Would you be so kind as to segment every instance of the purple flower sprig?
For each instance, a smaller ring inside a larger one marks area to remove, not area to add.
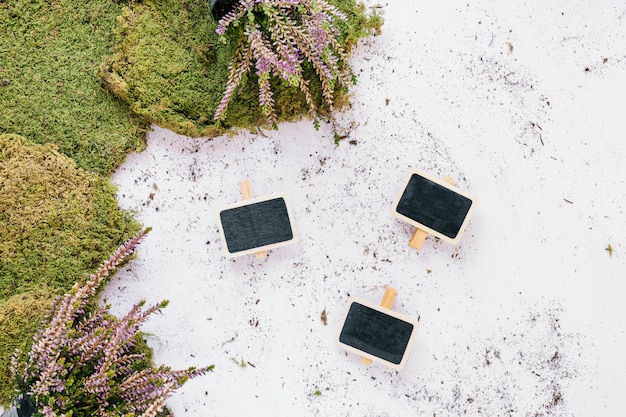
[[[132,415],[146,417],[154,417],[162,410],[169,395],[189,380],[212,370],[213,366],[177,371],[164,366],[147,368],[140,371],[135,370],[135,364],[145,363],[145,357],[134,349],[140,327],[153,313],[158,313],[168,304],[167,300],[144,309],[145,301],[140,301],[124,316],[118,319],[109,313],[107,307],[91,306],[90,301],[111,271],[131,256],[149,228],[126,242],[83,283],[78,283],[65,295],[54,302],[42,329],[34,337],[32,346],[25,361],[20,361],[19,351],[14,354],[10,369],[16,377],[21,392],[29,395],[44,416],[66,416],[80,410],[80,415],[105,416]]]
[[[303,92],[310,117],[316,120],[318,110],[309,89],[309,81],[303,76],[303,62],[310,62],[321,82],[324,103],[331,112],[334,107],[334,94],[336,86],[347,87],[353,78],[346,51],[337,39],[339,32],[335,26],[336,20],[347,20],[345,15],[324,0],[240,0],[234,8],[219,21],[216,32],[223,37],[230,29],[241,26],[243,30],[235,53],[229,67],[229,76],[224,94],[213,117],[217,120],[221,120],[237,88],[241,83],[246,73],[251,72],[253,67],[258,78],[259,98],[259,105],[269,124],[276,127],[277,117],[270,79],[274,77]]]

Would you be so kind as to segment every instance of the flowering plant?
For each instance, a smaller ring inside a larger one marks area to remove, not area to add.
[[[337,19],[346,21],[347,17],[335,7],[324,0],[239,0],[232,10],[219,20],[216,32],[225,40],[224,36],[228,30],[236,33],[239,38],[237,49],[229,66],[229,75],[224,95],[214,115],[215,120],[220,120],[236,90],[253,65],[258,78],[259,90],[259,104],[263,113],[267,116],[268,123],[274,126],[278,122],[270,79],[276,77],[290,86],[299,88],[304,94],[309,114],[314,120],[319,112],[309,89],[309,80],[305,79],[303,69],[305,65],[311,65],[321,82],[323,101],[329,111],[333,111],[335,87],[347,88],[348,84],[355,80],[347,59],[347,53],[337,39],[339,32],[335,25]]]
[[[60,416],[133,416],[152,417],[161,412],[170,393],[181,386],[188,380],[212,370],[213,366],[176,371],[164,366],[154,367],[146,366],[146,357],[136,349],[139,327],[152,314],[158,312],[168,304],[166,300],[143,310],[144,301],[139,302],[123,317],[118,319],[111,315],[106,307],[93,306],[90,301],[109,273],[132,254],[148,230],[141,232],[121,246],[100,268],[83,283],[77,283],[65,296],[57,298],[44,322],[46,326],[35,335],[32,346],[25,360],[20,360],[19,351],[14,355],[11,369],[16,378],[21,399],[27,394],[37,410],[36,414],[47,417]]]

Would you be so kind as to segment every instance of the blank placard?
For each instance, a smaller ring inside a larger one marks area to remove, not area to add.
[[[421,172],[414,170],[410,174],[400,195],[396,201],[392,210],[394,216],[434,235],[449,241],[456,242],[464,229],[474,205],[474,199],[466,193],[443,181],[432,178]]]
[[[388,309],[361,299],[351,299],[346,310],[341,328],[338,334],[336,342],[346,349],[367,358],[380,362],[397,369],[401,369],[404,364],[418,326],[417,321]]]
[[[280,195],[245,200],[219,210],[219,223],[222,239],[226,252],[230,255],[241,255],[270,249],[296,242],[296,236],[293,226],[292,214],[285,196]]]

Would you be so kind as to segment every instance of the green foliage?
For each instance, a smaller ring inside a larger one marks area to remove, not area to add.
[[[134,2],[124,9],[118,23],[114,53],[106,59],[100,70],[100,75],[111,92],[127,102],[132,110],[158,125],[192,137],[206,136],[211,137],[225,133],[229,127],[250,128],[264,125],[268,119],[259,106],[258,78],[253,74],[248,74],[244,79],[222,120],[216,123],[213,117],[225,90],[228,76],[228,67],[239,41],[234,34],[227,35],[222,43],[215,32],[217,25],[210,16],[209,2],[205,0],[189,0],[183,3],[164,0],[155,0],[151,2]],[[364,6],[356,4],[355,0],[328,0],[347,16],[347,21],[338,23],[340,34],[338,39],[348,53],[360,38],[379,28],[380,20],[366,16]],[[279,121],[296,120],[307,114],[306,98],[300,90],[287,82],[273,79],[271,82]],[[304,79],[311,79],[309,88],[316,104],[320,107],[320,113],[324,115],[322,87],[311,65],[304,65]],[[340,108],[348,102],[347,90],[338,89],[335,100],[335,107]]]
[[[143,147],[142,138],[147,127],[145,121],[128,111],[128,106],[102,88],[97,72],[102,59],[111,52],[114,27],[122,6],[111,0],[2,0],[0,7],[0,133],[13,133],[25,136],[37,143],[55,143],[63,153],[74,158],[80,168],[109,175],[123,160],[127,153]]]
[[[11,382],[8,378],[7,362],[16,347],[30,341],[43,311],[53,296],[67,290],[84,274],[92,271],[124,240],[139,230],[139,225],[117,206],[114,196],[114,188],[107,179],[79,168],[73,160],[59,152],[54,145],[37,145],[17,135],[0,135],[0,403],[7,403]]]
[[[345,37],[343,41],[348,48],[348,52],[357,43],[359,39],[373,34],[379,36],[382,32],[383,18],[381,12],[375,7],[371,12],[367,12],[364,3],[355,4],[355,0],[336,0],[330,2],[338,6],[348,16],[348,21],[342,24],[346,25],[341,30]]]

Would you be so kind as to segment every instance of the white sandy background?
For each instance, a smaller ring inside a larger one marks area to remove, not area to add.
[[[363,40],[351,56],[356,76],[351,108],[337,115],[342,140],[336,148],[329,125],[316,131],[310,121],[281,125],[278,130],[209,140],[182,137],[157,127],[148,136],[148,150],[130,156],[113,177],[121,207],[132,211],[144,226],[153,228],[138,251],[138,257],[112,279],[102,295],[120,315],[142,298],[150,303],[171,300],[163,315],[151,318],[145,329],[157,362],[177,368],[216,364],[214,373],[187,383],[168,403],[176,416],[441,416],[464,415],[503,416],[623,416],[623,392],[626,385],[625,226],[626,4],[622,1],[474,1],[418,2],[398,1],[370,5],[384,13],[383,35]],[[349,295],[379,302],[387,284],[398,290],[393,310],[420,319],[419,333],[405,369],[398,372],[377,364],[366,367],[332,343]],[[476,196],[479,204],[458,246],[429,237],[419,252],[406,246],[414,228],[391,217],[390,208],[410,167],[438,176],[451,175],[461,188]],[[255,197],[285,191],[292,201],[299,243],[271,251],[266,259],[224,257],[215,216],[218,207],[241,200],[238,181],[249,178]]]

